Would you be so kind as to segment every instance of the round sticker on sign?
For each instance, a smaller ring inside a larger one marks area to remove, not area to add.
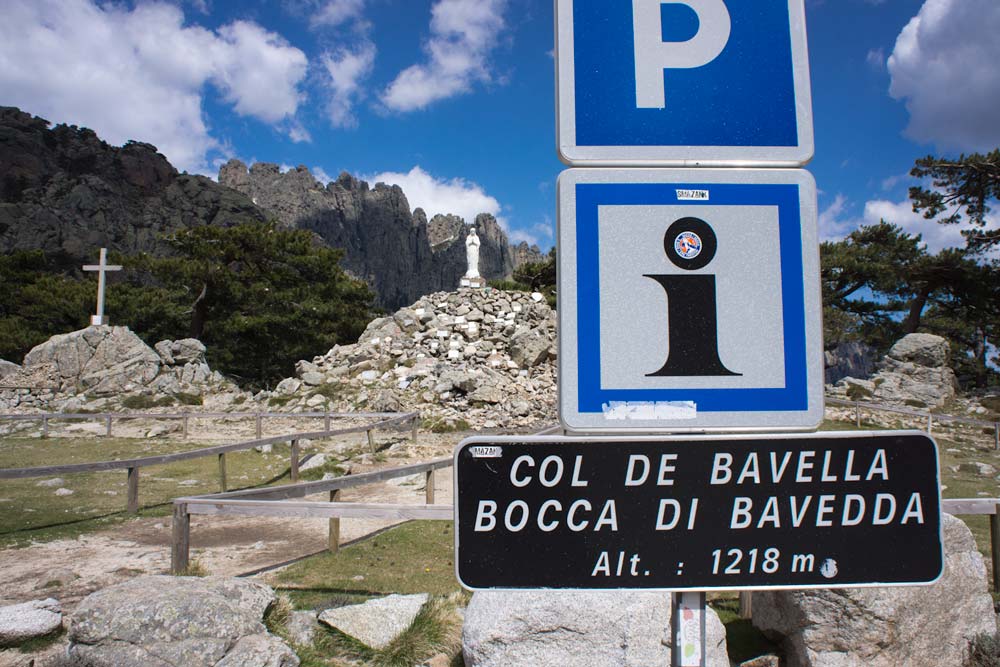
[[[674,246],[675,250],[679,256],[685,259],[693,259],[699,255],[702,249],[702,243],[700,237],[693,232],[685,231],[676,237],[674,241]]]
[[[668,259],[677,267],[686,270],[695,270],[705,267],[714,257],[717,247],[717,237],[709,224],[698,218],[686,217],[678,220],[671,224],[666,233],[664,240],[664,246]]]

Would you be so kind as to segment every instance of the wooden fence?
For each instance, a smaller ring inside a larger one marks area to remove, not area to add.
[[[1000,422],[990,421],[931,412],[927,410],[919,410],[860,401],[853,401],[831,398],[826,398],[826,404],[854,408],[856,426],[860,428],[862,420],[862,410],[893,413],[919,418],[926,423],[925,429],[928,434],[932,433],[934,420],[942,423],[956,423],[993,429],[994,449],[1000,450]]]
[[[379,418],[400,413],[354,412],[348,413],[323,411],[301,412],[268,412],[264,411],[224,412],[199,412],[160,413],[144,412],[76,413],[30,413],[0,414],[0,424],[4,421],[20,422],[27,421],[42,421],[42,437],[48,437],[51,422],[60,420],[67,421],[102,421],[106,424],[105,436],[111,437],[113,433],[112,427],[114,421],[125,421],[141,419],[160,420],[182,420],[182,437],[186,439],[189,434],[190,420],[203,419],[255,418],[255,434],[258,439],[263,438],[263,422],[265,418],[323,418],[325,422],[325,430],[330,431],[333,418]]]
[[[175,574],[183,573],[190,564],[190,518],[191,514],[315,518],[329,519],[328,546],[329,551],[338,551],[340,541],[340,518],[426,519],[453,520],[453,505],[434,505],[435,470],[452,466],[452,459],[448,457],[424,463],[319,481],[201,496],[174,499],[172,530],[171,571]],[[405,477],[422,473],[426,476],[425,505],[352,503],[338,501],[342,490],[400,477]],[[329,493],[329,502],[305,501],[287,502],[291,498],[299,498],[320,493]]]
[[[416,442],[420,413],[405,413],[276,413],[200,413],[177,415],[181,417],[230,416],[250,415],[256,417],[258,434],[261,428],[261,419],[265,416],[320,416],[326,418],[326,428],[320,431],[279,435],[236,443],[162,455],[122,460],[9,469],[0,469],[0,479],[17,479],[66,474],[127,469],[128,481],[127,508],[130,513],[137,513],[139,506],[139,471],[144,467],[212,456],[218,457],[220,485],[222,492],[227,492],[226,453],[290,442],[290,475],[293,483],[299,480],[300,451],[299,442],[305,439],[317,439],[366,431],[369,445],[373,446],[373,431],[395,429],[411,424],[412,438]],[[353,427],[332,429],[332,418],[348,418],[378,419],[373,422]],[[108,434],[111,430],[111,418],[138,418],[152,416],[162,418],[160,414],[117,413],[110,415],[85,415],[90,418],[108,418]],[[59,413],[43,415],[0,415],[0,418],[11,417],[18,419],[26,417],[49,419],[67,417]],[[80,418],[84,415],[68,415],[72,418]]]

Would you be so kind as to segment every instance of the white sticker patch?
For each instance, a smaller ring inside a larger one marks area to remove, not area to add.
[[[502,458],[502,447],[498,446],[470,446],[470,452],[473,458]]]
[[[677,199],[683,201],[709,201],[709,190],[676,189],[676,195]]]
[[[697,418],[697,404],[692,401],[632,401],[612,401],[602,405],[604,417],[610,420],[682,420]]]

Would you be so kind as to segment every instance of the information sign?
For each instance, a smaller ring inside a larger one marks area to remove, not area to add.
[[[933,583],[943,568],[937,446],[931,438],[919,431],[716,437],[702,436],[652,438],[480,437],[464,440],[455,452],[456,570],[459,581],[470,589],[648,589],[683,590],[850,587]]]
[[[568,430],[587,432],[618,431],[653,432],[815,429],[823,418],[823,357],[815,183],[810,173],[800,170],[706,169],[586,169],[565,170],[558,182],[559,404],[560,418]]]

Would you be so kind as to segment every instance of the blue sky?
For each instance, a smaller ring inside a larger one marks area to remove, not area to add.
[[[413,207],[422,206],[429,214],[453,212],[469,219],[482,210],[498,216],[515,241],[526,240],[546,248],[553,244],[556,176],[564,168],[555,155],[554,117],[553,9],[550,0],[202,0],[96,3],[91,0],[4,0],[0,36],[0,104],[17,106],[52,121],[88,126],[113,144],[132,139],[153,143],[180,169],[216,176],[219,165],[229,158],[307,166],[324,182],[343,172],[402,185]],[[820,188],[821,236],[836,239],[861,224],[887,219],[923,236],[932,250],[962,243],[957,230],[922,221],[911,212],[905,195],[913,160],[926,154],[992,150],[1000,144],[1000,4],[994,0],[806,0],[817,154],[809,167]]]

